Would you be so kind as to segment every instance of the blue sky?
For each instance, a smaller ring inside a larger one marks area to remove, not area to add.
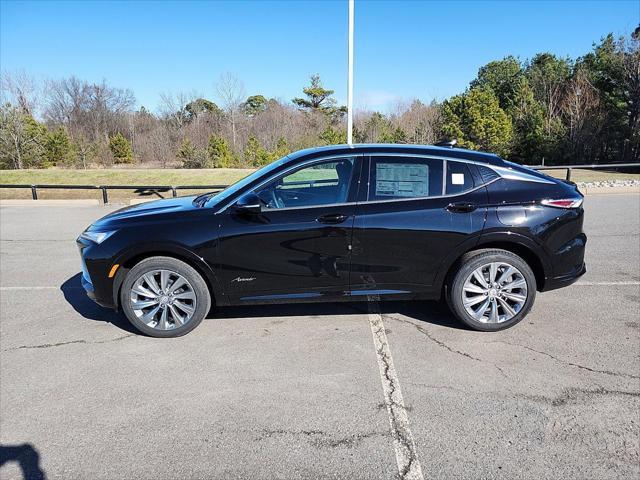
[[[326,86],[335,89],[338,101],[346,100],[346,62],[347,2],[343,1],[178,2],[0,2],[0,67],[4,70],[23,70],[39,78],[59,78],[72,75],[91,81],[106,80],[109,84],[133,89],[139,104],[156,110],[161,92],[197,92],[215,101],[214,84],[222,73],[231,72],[243,81],[247,94],[259,94],[288,100],[299,95],[310,74],[319,72]],[[384,110],[399,99],[442,99],[464,90],[482,64],[512,54],[524,59],[543,51],[575,57],[590,51],[593,42],[609,32],[628,35],[640,22],[640,1],[568,1],[506,2],[465,1],[449,2],[427,1],[356,1],[355,60],[355,98],[357,107]]]

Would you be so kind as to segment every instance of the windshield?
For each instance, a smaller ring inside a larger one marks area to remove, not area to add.
[[[284,157],[265,166],[259,169],[245,177],[230,185],[212,197],[217,202],[222,202],[257,179],[268,174],[278,168],[286,161],[288,157]]]

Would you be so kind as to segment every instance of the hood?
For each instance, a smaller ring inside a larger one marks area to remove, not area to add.
[[[174,214],[182,215],[189,212],[201,209],[193,204],[194,196],[187,196],[174,198],[157,200],[129,206],[117,210],[101,218],[93,223],[88,229],[91,231],[99,231],[128,225],[135,221],[136,223],[147,220],[159,220],[161,216],[169,216],[173,217]]]

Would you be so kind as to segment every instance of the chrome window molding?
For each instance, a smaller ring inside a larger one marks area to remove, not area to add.
[[[371,156],[398,157],[419,158],[426,158],[463,163],[476,165],[488,168],[492,170],[502,178],[509,180],[515,180],[531,182],[535,183],[554,184],[553,181],[537,177],[523,172],[519,172],[507,167],[498,166],[483,162],[461,158],[443,156],[428,154],[413,154],[409,153],[405,154],[396,152],[391,152],[389,153],[371,153],[366,155]]]
[[[360,204],[371,203],[380,203],[404,201],[448,198],[468,194],[492,183],[498,179],[497,178],[488,182],[482,183],[467,190],[451,194],[446,194],[446,182],[447,162],[456,162],[459,160],[444,157],[429,155],[408,154],[404,155],[399,153],[391,154],[371,154],[370,157],[378,156],[381,157],[387,157],[391,156],[398,157],[406,157],[438,160],[442,161],[442,182],[441,195],[436,195],[413,197],[396,198],[390,199],[368,200],[369,195],[370,181],[367,182],[367,200],[360,202]],[[467,161],[461,161],[461,163],[475,164],[485,166],[487,165],[481,162]],[[369,176],[368,180],[370,180],[370,171]]]
[[[312,206],[288,207],[277,209],[265,209],[270,212],[340,206],[345,205],[411,201],[432,199],[451,198],[470,193],[487,186],[500,179],[530,182],[554,185],[553,181],[537,177],[523,172],[519,172],[507,167],[503,167],[468,159],[428,154],[421,154],[394,152],[370,152],[366,153],[345,153],[320,157],[297,163],[276,174],[271,176],[248,191],[253,192],[268,183],[295,170],[317,163],[321,163],[328,160],[363,157],[394,157],[417,158],[439,160],[443,162],[443,176],[446,176],[446,161],[457,162],[480,166],[493,170],[499,177],[487,182],[483,183],[469,190],[454,194],[433,196],[401,198],[382,200],[365,200],[360,202],[356,201]],[[214,213],[221,214],[235,203],[231,202]],[[369,187],[369,182],[367,182],[367,190]],[[370,172],[366,172],[369,178]]]
[[[372,204],[385,203],[396,202],[417,201],[421,201],[434,199],[451,198],[471,193],[479,189],[487,186],[493,183],[499,179],[497,178],[485,183],[484,183],[466,191],[453,194],[449,194],[433,196],[411,197],[403,198],[397,198],[385,200],[368,200],[357,203],[360,204]]]
[[[507,167],[493,166],[489,166],[494,171],[501,177],[508,180],[524,181],[527,182],[549,184],[554,184],[553,181],[542,178],[523,172],[516,171]]]

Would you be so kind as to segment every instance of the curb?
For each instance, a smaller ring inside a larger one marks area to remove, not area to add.
[[[579,190],[585,195],[613,194],[621,194],[640,193],[640,185],[636,185],[634,186],[625,186],[603,187],[582,187],[578,186]]]
[[[51,200],[38,200],[16,199],[0,199],[0,206],[99,206],[100,204],[99,200],[95,199],[73,199]]]

